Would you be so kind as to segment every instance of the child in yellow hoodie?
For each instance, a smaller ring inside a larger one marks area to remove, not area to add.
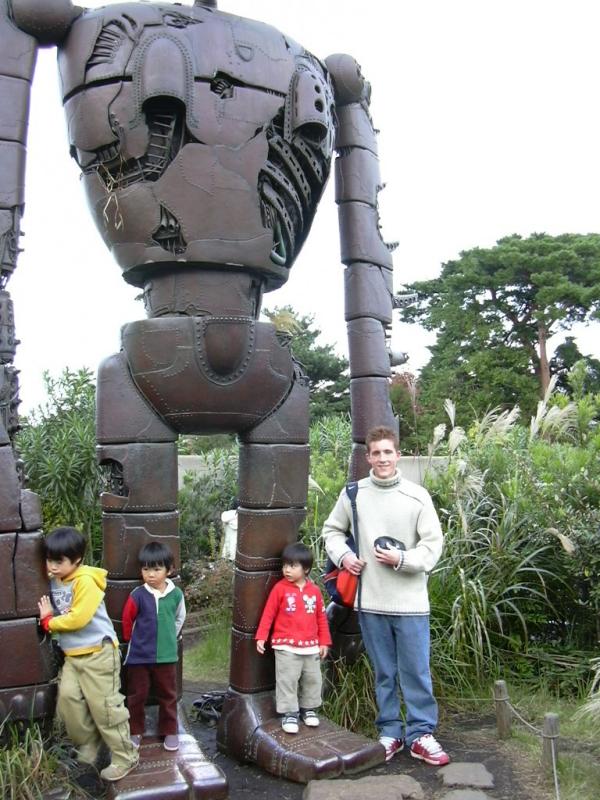
[[[57,710],[64,722],[69,737],[78,749],[81,763],[95,764],[102,739],[111,751],[111,763],[99,773],[104,780],[116,781],[124,777],[137,765],[139,756],[130,740],[129,717],[120,688],[120,656],[117,637],[105,607],[106,570],[82,565],[86,544],[84,536],[74,528],[62,527],[54,530],[44,540],[47,570],[51,579],[50,597],[44,595],[38,603],[41,627],[48,633],[56,634],[65,658],[59,685]]]

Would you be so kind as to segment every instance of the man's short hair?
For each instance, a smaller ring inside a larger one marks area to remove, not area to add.
[[[367,452],[369,452],[371,443],[380,441],[386,439],[393,441],[395,450],[399,450],[399,440],[397,431],[390,427],[384,426],[377,426],[370,429],[367,434],[365,440],[365,444],[367,448]]]
[[[48,534],[43,540],[43,548],[46,559],[53,560],[59,560],[66,556],[73,563],[78,559],[83,559],[87,543],[85,536],[74,528],[72,527],[63,526],[55,529]]]
[[[283,551],[281,558],[283,564],[290,564],[299,563],[305,571],[310,572],[313,564],[313,555],[311,551],[307,546],[300,542],[296,542],[286,546]]]
[[[174,561],[174,556],[172,550],[166,544],[156,541],[152,541],[143,546],[138,553],[138,562],[141,567],[165,567],[168,571],[172,568]]]

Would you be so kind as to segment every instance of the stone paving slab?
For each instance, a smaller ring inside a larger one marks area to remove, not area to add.
[[[425,794],[419,782],[409,776],[403,775],[392,775],[388,776],[369,776],[352,780],[344,779],[337,779],[333,781],[312,781],[308,783],[302,796],[302,800],[364,800],[368,798],[372,800],[425,800]]]
[[[454,786],[471,787],[483,789],[488,788],[490,789],[494,787],[494,777],[482,763],[462,762],[454,762],[442,768],[438,771],[438,776],[441,777],[445,786]]]
[[[467,789],[456,789],[458,790],[453,790],[441,797],[440,800],[492,800],[492,798],[484,792],[479,790]]]

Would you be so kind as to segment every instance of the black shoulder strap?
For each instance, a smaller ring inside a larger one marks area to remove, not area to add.
[[[353,530],[355,545],[355,553],[358,558],[359,556],[359,538],[358,521],[356,501],[359,486],[357,481],[351,481],[346,486],[346,492],[351,503],[353,523]],[[358,584],[357,601],[358,599],[357,608],[360,615],[361,609],[362,582],[359,578]]]
[[[358,525],[356,499],[358,491],[358,482],[354,481],[347,483],[345,489],[351,503],[353,522],[353,530],[355,545],[355,552],[358,558],[359,554]]]

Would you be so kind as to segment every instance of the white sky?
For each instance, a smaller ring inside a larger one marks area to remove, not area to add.
[[[379,130],[380,170],[387,187],[379,196],[385,239],[401,242],[394,255],[397,289],[404,283],[437,276],[441,264],[473,246],[491,246],[505,234],[600,232],[600,43],[600,3],[591,0],[385,0],[220,0],[219,9],[272,23],[322,58],[337,51],[354,55],[372,85],[372,117]],[[40,53],[33,92],[28,151],[24,253],[9,286],[14,301],[19,347],[16,364],[21,371],[21,414],[43,400],[42,369],[58,374],[64,366],[95,368],[101,359],[118,349],[121,324],[144,316],[142,304],[133,300],[139,291],[125,284],[89,218],[76,166],[70,159],[58,90],[54,50]],[[331,180],[309,238],[285,288],[266,296],[266,307],[288,303],[303,314],[313,313],[325,339],[345,352],[342,270],[339,260],[337,217]],[[413,370],[426,363],[431,337],[416,327],[396,324],[394,345],[410,353]],[[577,332],[581,351],[600,356],[598,325]],[[89,8],[113,3],[87,2]]]

